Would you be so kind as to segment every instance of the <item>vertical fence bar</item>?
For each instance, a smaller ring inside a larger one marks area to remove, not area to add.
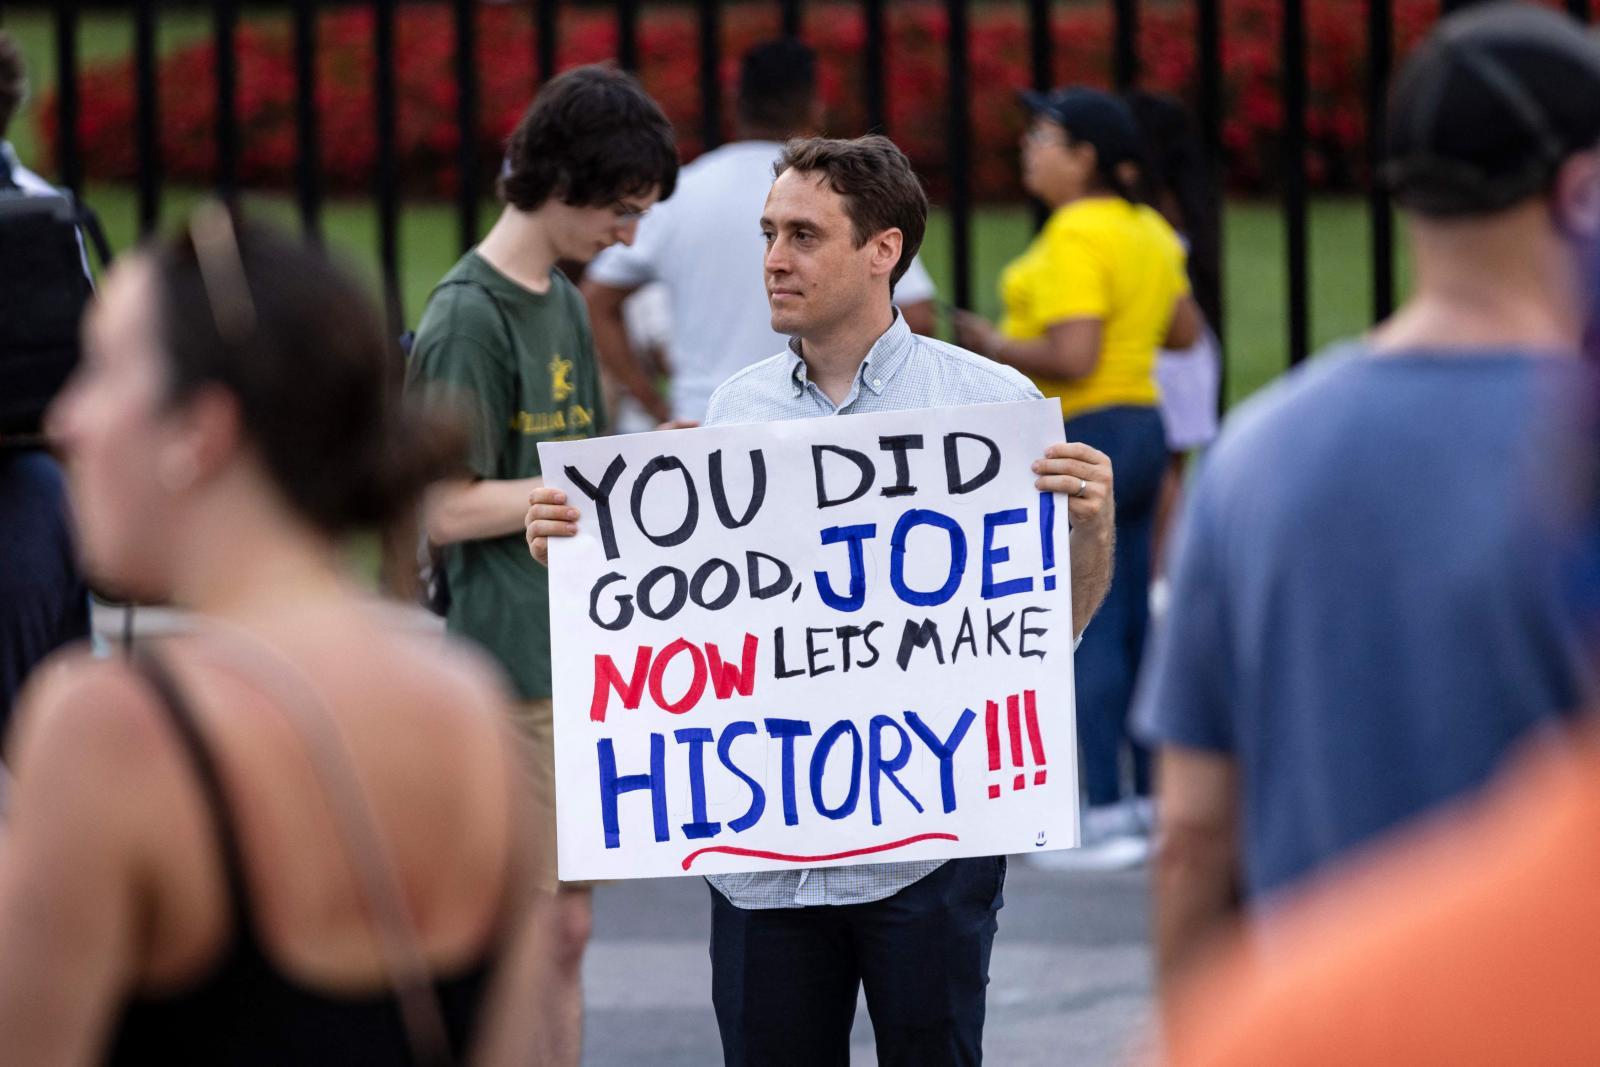
[[[1210,324],[1226,355],[1226,311],[1224,203],[1223,199],[1224,183],[1222,124],[1222,74],[1223,70],[1221,0],[1196,0],[1196,34],[1198,57],[1198,114],[1202,135],[1218,198],[1214,206],[1217,241],[1218,273],[1216,291],[1213,295],[1214,308],[1209,309]],[[1228,361],[1223,357],[1219,367],[1218,410],[1223,414],[1228,406]]]
[[[78,141],[79,96],[78,91],[78,31],[79,17],[77,0],[65,0],[55,6],[54,21],[57,73],[59,147],[59,181],[75,194],[81,192],[82,178],[82,164]]]
[[[948,35],[948,75],[950,214],[953,294],[953,303],[960,308],[971,308],[970,219],[970,140],[968,66],[968,6],[966,0],[946,0]]]
[[[294,57],[296,77],[295,123],[297,144],[296,157],[296,199],[303,233],[309,241],[321,243],[321,225],[320,159],[316,65],[317,25],[316,0],[296,0],[293,19]]]
[[[1305,163],[1307,78],[1305,64],[1304,0],[1284,0],[1281,53],[1285,123],[1283,145],[1283,179],[1288,268],[1288,337],[1290,362],[1297,365],[1309,354],[1307,179]]]
[[[800,0],[780,0],[780,31],[783,36],[797,38],[803,37],[803,14]]]
[[[1371,232],[1372,298],[1374,322],[1387,318],[1394,309],[1394,289],[1392,215],[1388,191],[1378,172],[1383,153],[1388,89],[1392,56],[1392,0],[1368,0],[1368,80],[1367,147],[1369,162],[1369,208]]]
[[[375,86],[377,150],[376,159],[376,190],[380,263],[390,336],[399,336],[404,320],[400,297],[398,239],[399,190],[396,161],[395,20],[395,0],[377,0],[375,7]]]
[[[709,151],[721,144],[723,123],[721,69],[722,65],[720,0],[697,0],[698,15],[700,66],[701,121],[703,150]]]
[[[477,241],[479,222],[479,185],[476,156],[478,144],[477,132],[478,90],[476,55],[475,0],[454,0],[456,51],[456,74],[458,86],[457,124],[459,129],[457,202],[459,243],[463,252],[471,248]]]
[[[237,6],[232,0],[216,0],[213,6],[213,26],[215,65],[216,118],[216,164],[215,183],[218,194],[225,200],[235,199],[238,189],[238,161],[239,151],[236,108],[237,86],[236,54]]]
[[[865,34],[865,46],[862,58],[867,122],[870,131],[888,135],[888,112],[886,71],[888,54],[884,0],[863,0],[863,15]]]
[[[616,6],[617,20],[617,57],[619,65],[624,69],[630,71],[637,71],[639,65],[638,58],[638,21],[639,11],[638,0],[617,0]]]
[[[536,27],[537,77],[540,85],[555,76],[557,60],[559,0],[534,0],[537,6]]]
[[[1053,70],[1054,52],[1051,22],[1051,0],[1028,0],[1028,24],[1030,43],[1030,74],[1032,89],[1041,92],[1048,92],[1053,86],[1054,77]]]
[[[135,11],[134,43],[137,104],[136,123],[137,175],[137,211],[139,234],[144,237],[154,231],[159,224],[160,188],[159,106],[156,49],[156,0],[140,0]]]
[[[1113,81],[1116,88],[1120,91],[1129,89],[1137,83],[1140,71],[1138,43],[1139,33],[1138,0],[1113,0],[1115,45],[1114,50]]]
[[[1054,41],[1051,20],[1052,0],[1028,0],[1028,25],[1030,44],[1030,75],[1032,88],[1039,92],[1048,92],[1053,86]],[[1043,203],[1035,200],[1032,205],[1033,219],[1036,231],[1042,227],[1048,215],[1048,210]]]

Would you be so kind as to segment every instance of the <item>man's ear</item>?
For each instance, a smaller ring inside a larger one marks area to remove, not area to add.
[[[1565,233],[1578,240],[1588,243],[1600,242],[1600,148],[1572,155],[1560,166],[1555,177],[1552,199],[1558,227]]]
[[[869,242],[872,250],[871,270],[874,276],[882,275],[889,277],[900,260],[904,239],[902,231],[895,226],[876,234]]]

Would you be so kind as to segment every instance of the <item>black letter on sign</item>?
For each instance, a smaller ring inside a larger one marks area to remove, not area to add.
[[[671,619],[682,609],[688,597],[688,579],[683,571],[668,565],[662,565],[650,571],[641,582],[637,590],[639,610],[650,618],[660,621]],[[666,607],[658,608],[654,604],[652,594],[659,583],[669,578],[672,584],[671,595]]]
[[[599,605],[601,594],[608,586],[624,579],[623,575],[613,571],[598,579],[592,589],[589,615],[592,621],[603,629],[612,630],[621,630],[629,624],[633,616],[634,610],[631,596],[624,594],[616,598],[618,613],[610,622],[601,619],[599,612]]]
[[[817,506],[821,508],[847,503],[860,498],[871,488],[874,477],[874,468],[870,458],[858,451],[831,445],[812,445],[812,453],[816,484]],[[826,493],[822,459],[824,452],[832,452],[851,460],[859,468],[860,480],[858,486],[847,496],[830,500]]]
[[[760,600],[768,599],[788,590],[792,582],[792,573],[790,568],[784,561],[765,553],[749,549],[746,553],[747,561],[747,576],[749,593],[753,599]],[[778,567],[778,573],[772,582],[763,585],[760,580],[760,566],[759,561],[765,559]]]
[[[737,570],[734,565],[724,560],[713,558],[702,565],[693,576],[690,587],[690,596],[694,603],[707,610],[714,611],[720,610],[730,605],[739,592],[740,582]],[[724,587],[715,598],[707,599],[705,593],[706,587],[714,575],[720,571],[723,575]]]
[[[922,435],[900,435],[898,436],[880,436],[879,441],[880,448],[893,453],[895,468],[895,484],[881,489],[881,495],[885,497],[897,497],[915,494],[916,489],[910,482],[908,457],[906,453],[910,449],[921,449],[923,445]]]
[[[751,522],[762,506],[766,489],[766,472],[763,453],[755,448],[749,452],[752,469],[752,483],[749,502],[742,518],[735,519],[727,503],[722,464],[722,451],[719,449],[710,454],[709,461],[710,488],[715,509],[722,524],[729,529],[741,528]]]
[[[683,462],[679,458],[668,456],[658,456],[647,463],[636,480],[631,497],[632,514],[640,532],[658,547],[674,547],[687,541],[695,529],[698,519],[698,496],[692,478]],[[642,501],[649,482],[656,473],[675,468],[682,473],[687,497],[685,516],[678,528],[666,535],[658,536],[651,533],[644,527],[642,519]]]
[[[951,495],[958,495],[968,493],[992,480],[998,474],[1000,462],[1000,451],[993,441],[980,435],[958,431],[945,435],[944,447],[948,490]],[[982,443],[988,448],[989,456],[983,469],[970,479],[963,481],[961,476],[958,443],[957,438],[965,438]]]
[[[914,650],[932,644],[937,661],[942,665],[945,661],[942,646],[937,627],[933,620],[925,618],[920,624],[908,619],[904,625],[900,647],[897,656],[897,664],[902,671],[906,670]]]
[[[607,560],[616,559],[619,555],[614,532],[609,495],[626,467],[626,460],[620,455],[614,458],[597,487],[586,480],[574,466],[569,465],[564,468],[565,474],[582,492],[595,502],[597,518],[600,525],[603,546]]]

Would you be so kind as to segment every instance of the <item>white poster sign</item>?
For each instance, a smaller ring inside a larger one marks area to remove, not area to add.
[[[551,540],[550,577],[560,875],[564,880],[613,879],[1014,853],[1076,845],[1077,781],[1066,500],[1036,491],[1031,465],[1062,434],[1059,407],[1050,400],[639,434],[539,446],[545,476],[581,513],[578,537]]]

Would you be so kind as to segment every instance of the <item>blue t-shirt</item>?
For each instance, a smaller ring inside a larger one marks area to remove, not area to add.
[[[1519,737],[1542,721],[1577,709],[1590,689],[1587,657],[1561,583],[1562,557],[1576,519],[1572,501],[1582,437],[1573,398],[1593,395],[1588,369],[1576,360],[1514,353],[1374,355],[1353,346],[1292,373],[1234,416],[1194,482],[1174,565],[1171,610],[1155,638],[1135,710],[1140,730],[1153,742],[1233,754],[1240,772],[1242,848],[1247,891],[1252,897],[1294,881],[1353,845],[1484,781]]]

